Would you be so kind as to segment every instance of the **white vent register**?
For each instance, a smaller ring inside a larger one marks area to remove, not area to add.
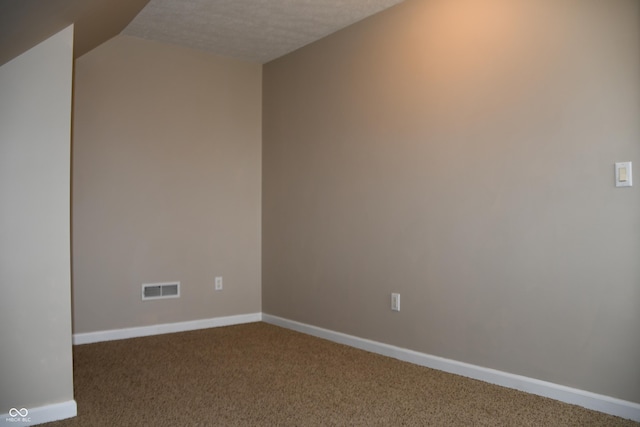
[[[165,283],[143,284],[142,287],[142,300],[162,299],[171,298],[180,298],[180,282],[169,282]]]

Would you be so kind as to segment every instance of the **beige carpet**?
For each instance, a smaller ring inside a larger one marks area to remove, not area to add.
[[[93,426],[593,426],[636,426],[640,424],[552,400],[425,368],[262,323],[244,325],[77,346],[74,350],[74,383],[79,415],[73,419],[45,424],[50,427]]]

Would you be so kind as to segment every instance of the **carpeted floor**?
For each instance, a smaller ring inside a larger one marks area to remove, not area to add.
[[[414,365],[341,345],[264,323],[243,325],[76,346],[74,350],[74,382],[78,413],[77,418],[45,424],[49,427],[129,426],[555,426],[640,426],[636,423],[549,399]]]

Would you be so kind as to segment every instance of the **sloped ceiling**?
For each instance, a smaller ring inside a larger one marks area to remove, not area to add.
[[[75,22],[74,56],[78,57],[118,34],[122,33],[147,39],[176,44],[249,61],[263,63],[288,53],[402,1],[397,0],[27,0],[0,0],[0,66],[8,61],[71,24]]]
[[[74,53],[75,58],[82,55],[112,37],[120,33],[142,8],[147,4],[148,0],[0,0],[0,66],[71,24],[75,22]]]

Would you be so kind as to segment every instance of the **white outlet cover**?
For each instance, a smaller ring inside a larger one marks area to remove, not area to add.
[[[400,311],[400,294],[398,293],[392,293],[391,296],[391,309],[394,311]]]

